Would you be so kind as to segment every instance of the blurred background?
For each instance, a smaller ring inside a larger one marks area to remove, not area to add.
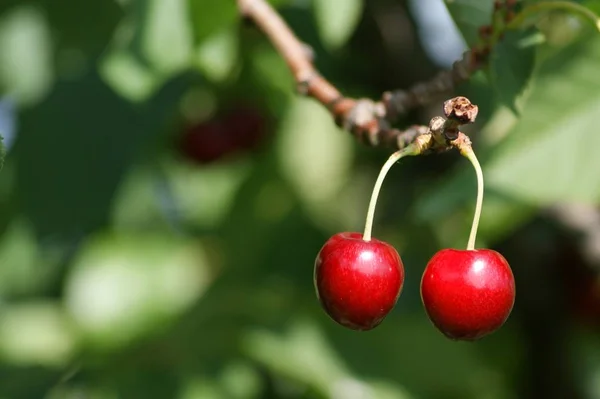
[[[477,124],[469,130],[486,175],[486,196],[477,246],[498,249],[512,265],[517,283],[517,305],[504,328],[475,344],[448,341],[429,322],[419,299],[419,281],[428,259],[440,248],[466,246],[476,194],[475,176],[469,164],[455,152],[404,160],[389,173],[379,201],[373,235],[396,246],[406,267],[406,285],[395,309],[377,329],[362,333],[344,329],[325,316],[315,296],[312,277],[315,256],[328,237],[340,231],[361,231],[374,179],[390,151],[367,148],[336,127],[327,111],[313,100],[298,96],[286,65],[258,29],[239,18],[233,0],[0,0],[0,130],[7,153],[0,179],[0,398],[96,399],[407,398],[600,398],[600,136],[597,131],[600,108],[600,40],[585,22],[564,13],[548,13],[530,30],[508,36],[493,55],[490,68],[436,101],[401,118],[398,127],[428,123],[448,97],[466,95],[481,108]],[[489,23],[492,1],[455,0],[446,4],[437,0],[280,0],[272,2],[301,39],[314,49],[316,67],[348,96],[377,98],[386,90],[409,87],[450,66],[475,39],[476,27]],[[580,3],[598,12],[598,0]]]

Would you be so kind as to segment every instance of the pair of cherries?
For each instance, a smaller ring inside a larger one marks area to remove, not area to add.
[[[460,152],[471,161],[477,173],[478,181],[477,206],[467,250],[443,249],[436,253],[427,264],[421,280],[421,298],[428,317],[437,328],[450,339],[472,341],[494,332],[504,324],[512,310],[515,298],[515,284],[512,271],[506,259],[498,252],[488,249],[474,249],[475,238],[483,199],[483,178],[480,165],[470,147]],[[339,324],[354,330],[369,330],[379,325],[396,304],[404,285],[404,265],[398,253],[390,244],[371,237],[373,216],[378,194],[387,171],[403,156],[419,154],[413,147],[393,154],[381,170],[372,195],[364,233],[348,232],[335,234],[322,247],[316,259],[314,271],[314,282],[318,298],[326,313]]]

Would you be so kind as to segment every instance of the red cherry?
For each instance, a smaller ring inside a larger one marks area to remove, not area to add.
[[[506,259],[496,251],[486,249],[474,250],[466,250],[444,249],[435,254],[426,267],[421,282],[421,296],[426,312],[433,323],[446,337],[457,340],[476,340],[495,331],[503,325],[511,312],[515,299],[515,284],[512,271]]]
[[[211,163],[233,152],[237,149],[235,142],[228,136],[226,131],[220,123],[211,121],[203,124],[199,124],[188,128],[181,139],[180,146],[182,153],[191,161],[201,164],[206,164]]]
[[[223,118],[225,127],[231,136],[235,138],[237,147],[244,150],[252,150],[258,147],[264,141],[268,129],[266,116],[257,109],[247,106],[239,105],[227,113]]]
[[[328,315],[339,324],[354,330],[369,330],[379,325],[394,306],[401,292],[404,281],[404,269],[400,256],[392,246],[376,239],[365,241],[361,233],[347,232],[334,235],[324,245],[316,258],[314,272],[314,281],[318,299]]]
[[[190,161],[200,164],[208,164],[230,156],[258,148],[265,138],[267,129],[266,117],[256,109],[240,106],[231,109],[210,120],[203,123],[193,124],[185,127],[179,144],[181,153]]]

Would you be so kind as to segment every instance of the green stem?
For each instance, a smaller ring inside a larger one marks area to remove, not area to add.
[[[417,155],[419,154],[419,150],[417,146],[413,144],[392,154],[385,163],[381,169],[375,184],[370,201],[367,214],[363,236],[363,241],[370,241],[372,236],[372,229],[377,199],[384,180],[388,172],[393,165],[405,156]]]
[[[600,31],[600,18],[593,12],[587,8],[576,3],[565,1],[545,1],[536,3],[526,7],[518,14],[515,17],[507,26],[508,29],[515,29],[520,27],[526,19],[537,13],[561,9],[580,16],[584,19],[591,22],[598,31]]]
[[[483,204],[484,186],[483,172],[480,164],[472,149],[469,147],[461,149],[461,154],[467,158],[472,164],[475,170],[477,177],[477,186],[478,184],[476,206],[467,248],[467,250],[474,250],[475,248],[476,237]]]

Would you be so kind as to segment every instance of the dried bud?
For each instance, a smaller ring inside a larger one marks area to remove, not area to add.
[[[459,122],[460,124],[464,124],[473,123],[477,117],[478,111],[478,107],[470,102],[470,100],[465,97],[460,96],[449,100],[444,103],[444,113],[447,118]]]

